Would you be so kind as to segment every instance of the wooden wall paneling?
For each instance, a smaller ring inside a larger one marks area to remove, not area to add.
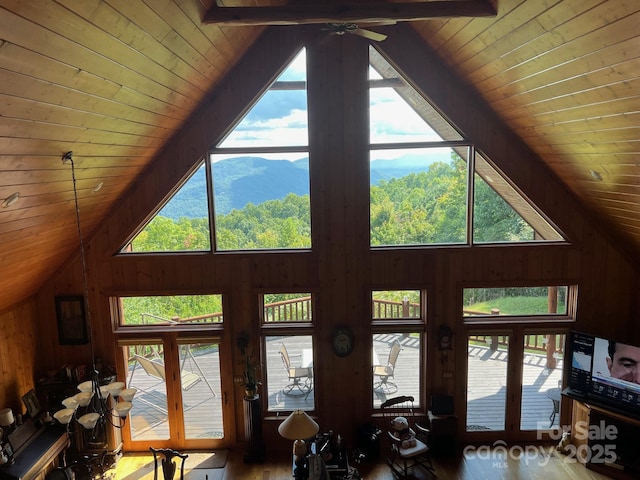
[[[588,24],[590,19],[594,18],[596,9],[589,9],[575,20],[563,22],[562,15],[545,15],[546,23],[544,31],[534,27],[540,27],[541,23],[537,22],[526,23],[523,28],[515,31],[510,28],[492,28],[491,32],[499,32],[503,34],[500,42],[492,41],[488,52],[483,53],[480,59],[492,57],[493,61],[478,64],[478,68],[471,72],[469,78],[480,82],[484,79],[499,75],[495,80],[489,80],[495,85],[504,84],[508,76],[503,73],[507,70],[514,71],[513,75],[508,77],[510,82],[515,78],[523,78],[539,70],[533,68],[539,62],[547,62],[549,58],[548,52],[557,49],[564,49],[569,60],[580,56],[580,52],[576,50],[575,39],[580,36],[589,33],[594,26]],[[525,22],[547,11],[547,5],[525,2],[523,7],[528,10],[519,20]],[[527,37],[517,39],[518,35],[531,30],[532,36],[528,37],[528,42],[522,43]],[[559,8],[565,9],[567,3],[563,1]],[[525,45],[521,48],[511,48],[515,45]],[[463,64],[461,68],[466,71],[467,65]],[[483,56],[490,53],[490,57]],[[586,1],[584,5],[589,8]],[[533,58],[535,62],[529,62]],[[561,64],[557,62],[553,65]]]
[[[10,310],[0,313],[0,327],[3,333],[0,337],[0,383],[1,387],[0,392],[0,408],[12,407],[14,414],[23,413],[24,409],[21,398],[26,393],[35,386],[37,367],[38,345],[38,336],[46,335],[46,331],[42,331],[37,328],[37,303],[33,297],[17,305]]]
[[[369,139],[369,112],[368,70],[369,64],[367,52],[369,48],[368,42],[355,36],[344,42],[343,57],[346,64],[345,75],[348,79],[342,82],[345,87],[342,100],[345,123],[343,142],[341,146],[344,164],[343,221],[346,228],[344,242],[341,246],[344,250],[345,307],[331,313],[335,323],[348,323],[359,338],[354,348],[357,352],[347,359],[352,370],[351,382],[355,382],[357,394],[345,395],[351,402],[350,408],[356,425],[361,425],[369,421],[367,409],[362,407],[371,403],[369,392],[372,384],[370,363],[371,341],[370,296],[364,287],[369,271],[369,222],[370,176],[368,143]],[[347,417],[343,417],[342,422],[346,421]],[[333,425],[340,426],[340,422]]]
[[[367,333],[363,326],[365,320],[357,318],[363,309],[358,270],[358,251],[362,249],[362,221],[356,221],[355,211],[361,205],[363,189],[368,188],[368,173],[366,141],[362,133],[365,119],[361,112],[367,109],[367,41],[349,36],[329,36],[318,49],[310,45],[308,60],[308,95],[314,96],[316,108],[309,111],[310,159],[312,186],[312,213],[314,220],[314,246],[319,256],[320,292],[315,327],[317,347],[330,353],[323,357],[322,369],[315,378],[317,392],[346,392],[342,395],[319,395],[319,414],[332,424],[322,426],[339,431],[348,439],[354,433],[340,428],[349,418],[351,423],[359,424],[364,421],[363,406],[371,403],[364,387],[371,381],[371,376],[358,369],[364,365],[363,356],[369,355]],[[351,357],[341,358],[334,355],[330,346],[330,335],[334,327],[343,323],[349,324],[356,334],[356,348]],[[336,371],[345,372],[339,377],[323,373]],[[360,183],[349,175],[359,172]]]
[[[341,61],[342,38],[328,36],[322,48],[309,45],[307,64],[307,95],[314,98],[319,108],[309,109],[309,134],[311,191],[314,246],[319,256],[319,289],[314,331],[316,348],[325,349],[330,343],[330,333],[337,320],[333,316],[346,306],[345,287],[346,262],[345,251],[339,245],[344,245],[346,232],[343,203],[345,191],[344,164],[346,160],[343,151],[345,129],[352,131],[353,126],[345,123],[344,108],[344,98],[352,85],[337,87],[335,78],[346,76],[345,63]],[[338,380],[323,373],[340,370],[350,372],[343,359],[337,359],[332,352],[323,359],[323,367],[314,378],[316,392],[332,391],[337,392],[347,391],[348,386],[345,379]],[[331,402],[332,411],[353,413],[343,395],[335,395]],[[320,413],[328,407],[327,400],[319,396],[317,407]]]

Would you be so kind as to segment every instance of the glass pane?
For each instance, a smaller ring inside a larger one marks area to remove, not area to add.
[[[524,356],[522,380],[521,411],[520,429],[541,431],[559,425],[561,397],[561,387],[563,367],[563,360],[564,334],[526,334],[524,338]]]
[[[220,439],[224,437],[222,410],[222,399],[220,381],[220,370],[219,347],[218,343],[196,343],[179,345],[181,380],[185,433],[186,439],[196,439],[211,438]]]
[[[315,408],[313,389],[313,350],[312,335],[297,335],[295,336],[266,336],[265,343],[267,375],[266,396],[269,411],[291,411],[296,409],[311,410]]]
[[[311,248],[311,236],[309,165],[307,152],[295,153],[256,153],[249,155],[211,155],[213,179],[216,251],[241,250]]]
[[[283,72],[277,80],[251,108],[244,118],[240,122],[218,146],[220,148],[246,148],[272,146],[308,146],[308,125],[306,79],[306,50],[303,49]]]
[[[486,182],[477,174],[474,177],[474,217],[473,242],[478,243],[501,242],[525,242],[534,240],[534,231],[500,195]]]
[[[265,294],[263,297],[263,322],[267,323],[284,322],[310,322],[312,319],[312,298],[310,293],[306,293],[284,294]]]
[[[505,429],[507,369],[508,365],[508,336],[469,336],[468,340],[467,405],[466,431],[475,431],[488,430],[501,431]]]
[[[130,420],[126,423],[130,429],[132,440],[161,440],[170,438],[168,417],[166,379],[164,364],[164,353],[161,344],[127,346],[129,376],[127,384],[127,388],[135,388],[137,392],[133,400],[133,407],[130,413]]]
[[[467,197],[467,149],[438,147],[395,150],[370,150],[370,225],[372,246],[390,246],[465,243],[466,239]]]
[[[133,325],[137,326],[146,325],[196,324],[223,323],[222,306],[222,295],[177,295],[170,296],[121,297],[123,316],[121,320],[121,325]]]
[[[205,167],[201,166],[174,195],[165,205],[123,250],[123,253],[156,252],[203,251],[210,250],[210,232]]]
[[[384,83],[373,82],[369,97],[370,103],[370,143],[392,143],[415,142],[442,141],[442,139],[399,94],[396,88],[380,86],[376,88],[376,85],[384,85]],[[377,80],[382,78],[374,70],[370,70],[370,79]],[[410,88],[406,83],[401,82],[402,88]]]
[[[567,315],[568,286],[533,286],[531,287],[479,288],[464,288],[463,310],[465,317],[472,316],[495,315],[523,316],[530,315]]]
[[[369,93],[370,103],[370,140],[372,144],[387,143],[462,140],[461,135],[432,107],[430,103],[415,90],[380,54],[375,48],[371,47],[369,51],[370,65],[369,71],[370,87]]]
[[[476,153],[475,159],[474,192],[473,243],[500,242],[523,242],[564,241],[563,237],[519,191],[514,188],[496,168],[481,155]]]
[[[420,395],[421,363],[421,334],[417,333],[382,333],[373,335],[372,363],[373,371],[373,406],[378,407],[385,401],[390,398],[401,395],[414,396],[415,400],[414,405],[417,407],[423,404]]]
[[[403,319],[412,318],[420,318],[421,314],[420,295],[420,291],[416,290],[411,290],[407,291],[376,291],[372,292],[372,316],[373,320]]]

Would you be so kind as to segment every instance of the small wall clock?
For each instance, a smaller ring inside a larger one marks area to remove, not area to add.
[[[335,354],[340,357],[345,357],[351,354],[353,349],[354,337],[352,330],[348,327],[344,326],[339,326],[334,329],[332,333],[332,347]]]

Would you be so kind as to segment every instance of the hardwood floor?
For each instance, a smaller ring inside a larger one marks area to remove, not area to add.
[[[448,459],[434,459],[438,480],[510,480],[514,479],[525,480],[602,480],[611,478],[588,470],[581,464],[568,462],[567,458],[554,452],[549,455],[538,452],[534,455],[533,450],[519,459],[500,457],[495,451],[482,458],[477,458],[473,455]],[[292,480],[290,456],[285,452],[269,455],[267,461],[261,464],[244,464],[242,450],[232,450],[229,455],[225,469],[219,469],[215,472],[200,470],[189,471],[185,476],[185,480],[204,480],[208,474],[208,480]],[[118,462],[115,473],[112,477],[118,480],[144,480],[153,478],[151,455],[126,455]],[[382,461],[358,465],[358,469],[363,480],[391,480],[395,478],[386,464]],[[417,480],[430,480],[434,478],[425,472],[418,470],[410,479]],[[549,452],[549,447],[545,447],[544,451]]]

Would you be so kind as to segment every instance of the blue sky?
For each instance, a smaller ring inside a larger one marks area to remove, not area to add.
[[[293,160],[306,156],[306,145],[308,145],[306,95],[306,91],[267,91],[264,95],[222,143],[220,147],[301,146],[301,153],[281,154],[272,157],[265,154],[265,158],[285,158]],[[377,88],[370,91],[371,143],[381,143],[428,141],[442,140],[392,88]],[[278,80],[306,80],[306,61],[305,52],[303,49],[280,76]],[[413,152],[394,150],[373,150],[370,159],[393,159]],[[429,155],[445,161],[449,159],[450,149],[442,149],[437,152],[432,150]],[[374,69],[370,68],[370,79],[381,78]],[[222,159],[219,155],[214,161]]]

